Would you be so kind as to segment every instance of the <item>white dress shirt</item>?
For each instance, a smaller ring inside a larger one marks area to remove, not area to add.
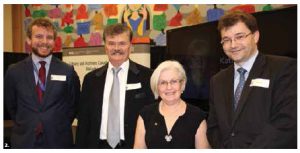
[[[249,75],[249,73],[253,65],[258,54],[258,51],[256,51],[256,53],[245,62],[241,65],[239,65],[235,63],[234,64],[234,90],[233,92],[235,93],[235,91],[239,82],[240,76],[239,72],[236,70],[241,67],[245,69],[246,70],[248,71],[245,74],[245,81],[246,81]]]
[[[113,66],[109,61],[106,77],[104,89],[103,97],[102,114],[100,132],[100,139],[102,140],[106,140],[107,138],[107,129],[108,113],[109,99],[110,91],[112,87],[113,79],[113,74],[112,70]],[[120,66],[121,68],[120,73],[119,71],[118,76],[120,84],[120,138],[121,140],[125,140],[124,129],[124,120],[125,102],[125,98],[127,79],[129,67],[129,60],[128,60],[125,62]]]

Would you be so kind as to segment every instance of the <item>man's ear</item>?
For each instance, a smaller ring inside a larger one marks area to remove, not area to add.
[[[258,30],[255,32],[254,33],[254,37],[256,45],[257,44],[259,40],[260,34]]]
[[[129,50],[130,55],[132,53],[134,48],[133,49],[133,45],[134,44],[130,43]]]
[[[30,38],[26,37],[26,41],[29,46],[31,46],[31,42],[32,42]]]

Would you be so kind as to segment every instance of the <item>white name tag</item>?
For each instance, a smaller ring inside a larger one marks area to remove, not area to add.
[[[127,84],[126,86],[126,90],[131,90],[138,89],[142,87],[141,83],[136,83],[132,84]]]
[[[51,80],[56,81],[66,81],[66,75],[53,75],[53,73],[51,76]]]
[[[256,78],[258,79],[252,79],[250,86],[250,87],[254,86],[258,87],[269,88],[269,86],[270,80],[268,79]]]

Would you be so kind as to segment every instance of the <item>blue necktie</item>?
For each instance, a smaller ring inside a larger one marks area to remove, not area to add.
[[[234,98],[234,110],[236,110],[241,94],[245,83],[245,73],[248,71],[246,70],[241,67],[242,68],[238,68],[237,71],[239,72],[240,76],[239,82],[235,91]]]
[[[113,148],[115,148],[119,142],[120,140],[120,103],[119,105],[120,99],[120,88],[118,76],[118,72],[122,69],[120,68],[114,68],[112,69],[113,73],[113,82],[110,94],[109,103],[108,114],[107,133],[107,141],[109,145]]]

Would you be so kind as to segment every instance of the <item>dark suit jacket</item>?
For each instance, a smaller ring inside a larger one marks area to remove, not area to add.
[[[43,125],[43,133],[42,140],[45,148],[69,148],[73,145],[73,140],[71,127],[75,114],[75,106],[76,100],[79,100],[80,88],[80,84],[79,79],[73,67],[64,63],[55,57],[53,55],[51,61],[47,79],[46,90],[43,97],[42,104],[38,104],[38,97],[35,88],[36,85],[33,70],[33,63],[30,55],[28,58],[11,66],[7,71],[5,78],[4,96],[6,105],[13,121],[15,123],[12,130],[11,138],[12,148],[34,148],[35,138],[35,134],[34,130],[40,121]],[[66,75],[66,81],[56,81],[51,79],[51,75]]]
[[[217,74],[211,79],[210,94],[210,108],[209,112],[207,136],[210,143],[214,148],[297,148],[297,69],[296,60],[285,57],[273,56],[267,56],[259,53],[255,61],[247,79],[236,111],[233,111],[233,99],[234,69],[233,65]],[[255,78],[270,79],[269,89],[256,86],[249,87],[251,82]]]
[[[102,67],[91,72],[86,75],[83,82],[82,91],[80,101],[80,106],[81,108],[79,113],[77,133],[76,139],[76,143],[77,147],[82,148],[98,148],[100,133],[102,113],[103,95],[107,69],[108,67],[108,63]],[[124,119],[125,141],[123,144],[122,148],[133,148],[134,137],[135,133],[136,123],[140,109],[145,105],[150,104],[154,102],[154,97],[151,91],[150,86],[150,79],[152,72],[151,70],[145,67],[134,62],[130,61],[127,82],[127,84],[137,83],[141,83],[142,87],[140,89],[130,90],[126,90],[125,101],[125,114]]]

